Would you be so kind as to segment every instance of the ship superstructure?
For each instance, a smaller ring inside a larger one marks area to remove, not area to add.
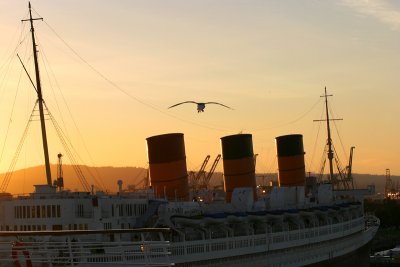
[[[221,264],[244,267],[250,258],[255,266],[301,266],[341,257],[365,246],[374,236],[379,226],[379,220],[372,216],[364,216],[362,200],[355,190],[334,191],[330,183],[316,184],[316,177],[304,177],[304,154],[301,134],[277,137],[277,152],[279,164],[279,186],[271,188],[269,194],[257,194],[254,178],[255,176],[251,134],[242,134],[222,137],[222,156],[224,164],[225,200],[215,194],[203,199],[193,196],[188,190],[186,163],[183,134],[173,133],[147,138],[150,167],[150,180],[153,190],[137,193],[120,192],[114,195],[100,193],[57,191],[55,186],[37,185],[34,193],[27,197],[4,196],[0,202],[0,226],[4,240],[12,240],[22,245],[16,246],[7,241],[3,245],[9,253],[23,249],[29,253],[29,262],[34,263],[44,262],[50,266],[60,260],[58,255],[37,259],[41,254],[35,251],[37,245],[48,242],[68,241],[72,245],[61,248],[64,263],[73,265],[75,252],[79,257],[75,266],[85,266],[90,263],[124,265],[140,257],[153,260],[148,262],[142,261],[142,265],[210,266]],[[128,250],[125,246],[117,247],[120,242],[137,248],[139,256],[130,258],[126,256]],[[141,251],[139,247],[149,241],[155,248]],[[111,254],[104,248],[113,243],[116,247]],[[151,154],[164,151],[159,157]],[[87,246],[76,246],[82,242]],[[291,256],[282,257],[286,253]],[[9,261],[17,260],[11,257]]]

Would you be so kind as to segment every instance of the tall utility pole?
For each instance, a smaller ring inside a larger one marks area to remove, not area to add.
[[[41,124],[42,140],[44,153],[47,183],[50,186],[52,186],[52,182],[51,175],[49,157],[47,139],[45,121],[43,107],[43,101],[39,71],[37,52],[34,32],[33,21],[36,20],[43,20],[43,18],[32,18],[31,5],[29,1],[29,13],[30,19],[22,21],[30,21],[31,28],[32,44],[36,78],[36,88],[38,99],[40,120]]]
[[[325,91],[323,96],[320,96],[325,98],[325,103],[326,119],[324,120],[313,120],[316,121],[326,121],[327,133],[328,156],[330,173],[329,177],[329,181],[334,184],[336,183],[336,180],[334,176],[333,167],[333,163],[334,153],[332,147],[332,143],[330,127],[330,121],[333,120],[343,120],[341,119],[330,119],[329,117],[328,104],[328,96],[334,96],[332,95],[327,95],[327,91],[325,86]]]

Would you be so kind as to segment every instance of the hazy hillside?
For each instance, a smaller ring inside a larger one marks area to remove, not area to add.
[[[143,180],[147,174],[147,170],[143,168],[129,167],[95,167],[79,166],[85,176],[87,181],[90,185],[94,184],[96,189],[103,189],[110,192],[118,191],[117,181],[121,179],[123,182],[123,189],[133,185],[137,188],[143,188]],[[14,194],[24,194],[34,192],[33,184],[45,184],[46,182],[44,166],[37,166],[13,172],[7,191]],[[354,174],[355,186],[358,188],[364,188],[370,184],[375,184],[377,192],[384,192],[385,182],[385,175],[358,174]],[[70,165],[63,165],[63,174],[65,187],[71,190],[82,190],[83,188],[72,166]],[[266,183],[277,180],[277,174],[257,175],[257,184]],[[215,173],[211,181],[211,185],[222,185],[222,173]],[[53,180],[55,180],[57,175],[56,165],[52,165],[51,168]],[[400,176],[392,176],[393,185],[396,186],[400,181]],[[0,181],[2,182],[4,178],[5,174],[0,174]]]
[[[139,187],[143,186],[142,180],[146,175],[146,169],[133,167],[94,167],[80,166],[81,169],[89,185],[95,185],[95,189],[103,189],[114,192],[118,190],[117,182],[120,178],[124,182],[123,187],[126,188],[128,184],[131,185],[135,185]],[[33,192],[34,188],[33,185],[38,184],[46,184],[45,170],[44,166],[37,166],[29,168],[15,171],[12,176],[8,186],[7,191],[14,194],[24,194]],[[64,187],[73,190],[82,190],[83,188],[74,169],[71,165],[63,165]],[[57,176],[57,169],[56,165],[51,165],[52,180],[55,180]],[[0,174],[0,181],[3,181],[5,174]]]
[[[374,184],[375,186],[376,192],[384,193],[385,189],[386,177],[385,175],[381,175],[363,174],[354,174],[355,185],[359,188],[363,188],[367,185],[370,184]],[[400,176],[396,176],[392,175],[391,177],[392,183],[394,187],[400,189]]]

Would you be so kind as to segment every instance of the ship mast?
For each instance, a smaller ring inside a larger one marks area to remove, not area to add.
[[[332,142],[330,128],[330,124],[328,108],[328,96],[333,96],[331,95],[327,95],[326,88],[325,86],[325,92],[323,97],[325,97],[325,101],[326,119],[327,133],[328,137],[327,141],[328,147],[328,156],[330,172],[330,179],[328,180],[332,181],[334,179],[333,164],[333,156],[334,158],[332,147]]]
[[[36,88],[38,99],[39,111],[41,127],[42,137],[43,148],[44,152],[47,184],[52,187],[52,182],[51,175],[49,157],[47,139],[45,121],[43,107],[43,101],[39,71],[38,59],[35,39],[33,21],[36,20],[43,20],[43,18],[32,18],[31,5],[29,1],[29,16],[30,16],[28,20],[22,20],[25,21],[30,21],[31,29],[32,43],[34,62],[35,68],[36,84]]]
[[[343,120],[341,119],[330,119],[329,117],[328,104],[328,97],[334,95],[327,95],[327,91],[325,86],[325,90],[324,95],[320,96],[325,98],[325,103],[326,119],[324,120],[313,120],[316,121],[326,121],[327,131],[327,142],[328,150],[327,155],[328,153],[329,167],[329,172],[330,170],[329,177],[329,181],[334,184],[336,185],[337,182],[335,176],[334,177],[333,165],[334,153],[332,147],[332,143],[330,127],[330,121],[333,120]]]

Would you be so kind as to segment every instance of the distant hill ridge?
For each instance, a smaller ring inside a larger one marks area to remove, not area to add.
[[[117,180],[123,180],[123,187],[125,188],[129,185],[133,185],[139,187],[143,187],[142,179],[147,176],[147,171],[145,168],[135,167],[113,167],[109,166],[103,167],[92,167],[81,165],[79,165],[86,180],[89,185],[94,185],[96,190],[101,189],[111,192],[116,192],[118,189]],[[45,166],[41,165],[18,170],[13,173],[7,189],[7,192],[14,194],[26,194],[34,191],[33,185],[40,184],[46,184]],[[73,191],[83,190],[83,187],[72,165],[63,165],[63,169],[64,187]],[[57,176],[57,165],[53,164],[51,166],[52,181],[56,180]],[[4,180],[5,173],[0,174],[0,183]]]
[[[143,187],[143,181],[147,175],[147,169],[140,167],[114,167],[110,166],[100,167],[91,167],[81,165],[80,167],[89,185],[94,184],[96,189],[102,189],[109,192],[116,192],[118,189],[117,181],[122,179],[124,190],[129,186],[139,188]],[[46,184],[45,167],[41,165],[15,171],[12,176],[6,192],[14,194],[26,194],[34,191],[33,184]],[[361,174],[354,174],[355,184],[357,188],[364,188],[370,184],[375,184],[377,192],[384,192],[386,178],[385,175]],[[64,187],[73,191],[84,190],[76,174],[72,165],[63,165]],[[211,182],[214,185],[222,183],[222,173],[215,173]],[[52,179],[55,180],[57,177],[57,165],[51,164]],[[391,178],[395,187],[400,183],[400,176],[393,176],[392,174]],[[277,180],[277,173],[266,174],[267,180]],[[0,174],[0,183],[3,181],[5,174]],[[260,179],[258,182],[261,183]]]

